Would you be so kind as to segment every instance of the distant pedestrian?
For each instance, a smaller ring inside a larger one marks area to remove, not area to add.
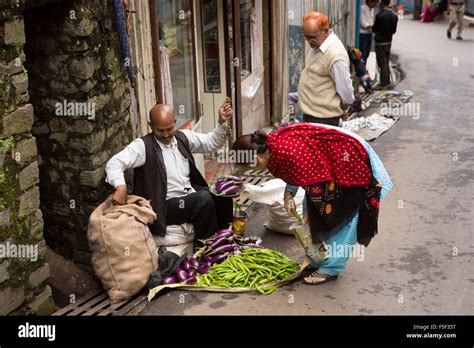
[[[377,3],[377,0],[366,0],[365,4],[361,6],[360,28],[359,43],[359,48],[361,52],[364,63],[367,63],[367,59],[370,53],[372,42],[372,29],[374,22],[375,18],[374,9]]]
[[[390,9],[390,0],[382,0],[381,4],[384,5],[382,9],[376,16],[372,30],[375,34],[375,48],[377,63],[380,70],[380,82],[379,89],[386,89],[390,84],[390,70],[389,66],[392,36],[396,32],[398,20],[398,16]]]
[[[457,35],[456,40],[462,40],[462,36],[461,36],[463,28],[463,18],[465,10],[468,4],[468,0],[448,0],[448,9],[450,17],[447,33],[447,37],[451,40],[451,32],[453,28],[457,25]]]
[[[428,0],[424,8],[420,22],[426,23],[434,21],[435,19],[438,15],[438,5],[434,2],[430,0]]]

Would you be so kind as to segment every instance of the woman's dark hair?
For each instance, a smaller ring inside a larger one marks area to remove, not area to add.
[[[234,143],[231,150],[250,150],[257,151],[258,154],[266,152],[267,148],[266,142],[267,140],[267,136],[265,132],[261,131],[255,131],[254,133],[240,136]]]

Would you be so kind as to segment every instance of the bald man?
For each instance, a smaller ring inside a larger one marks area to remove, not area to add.
[[[231,198],[217,197],[210,193],[207,183],[197,168],[192,153],[210,153],[220,149],[226,142],[226,130],[222,124],[231,117],[233,112],[230,103],[225,101],[220,108],[218,124],[213,132],[206,134],[197,133],[190,130],[176,130],[176,120],[171,106],[163,104],[154,105],[149,114],[150,119],[149,124],[152,131],[148,135],[135,139],[123,150],[111,158],[106,165],[107,182],[115,188],[112,200],[115,204],[125,204],[127,197],[127,188],[123,172],[128,169],[134,168],[134,181],[133,194],[149,199],[158,218],[150,227],[151,233],[165,237],[167,225],[175,225],[187,222],[194,224],[195,239],[203,239],[214,233],[220,228],[226,228],[233,219],[232,215],[233,203]]]
[[[304,121],[339,126],[344,112],[354,100],[353,88],[349,70],[349,56],[344,46],[337,36],[330,30],[327,16],[317,12],[309,12],[304,19],[303,28],[304,36],[311,48],[306,60],[306,65],[301,75],[298,87],[298,108],[304,115]]]

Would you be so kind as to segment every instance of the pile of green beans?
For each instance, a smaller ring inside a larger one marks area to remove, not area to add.
[[[228,288],[254,288],[262,294],[269,294],[276,290],[278,286],[272,286],[261,289],[264,284],[274,281],[287,279],[300,269],[298,263],[290,259],[278,251],[267,249],[255,249],[251,248],[237,255],[231,255],[222,263],[214,265],[207,274],[202,274],[198,276],[195,286],[214,286]]]

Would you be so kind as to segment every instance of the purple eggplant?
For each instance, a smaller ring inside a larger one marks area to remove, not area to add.
[[[225,233],[229,233],[229,231],[232,235],[233,231],[230,227],[226,229],[224,229],[217,231],[216,235],[219,236]]]
[[[220,194],[228,196],[231,195],[237,194],[239,192],[240,188],[235,185],[233,185],[231,186],[221,190]]]
[[[236,185],[232,182],[227,182],[223,183],[223,184],[219,186],[219,189],[216,185],[216,189],[217,193],[221,193],[227,189]]]
[[[231,229],[226,230],[225,232],[221,232],[217,237],[220,239],[221,238],[226,238],[232,236],[234,233],[235,232]]]
[[[195,268],[191,268],[188,272],[188,278],[191,277],[195,276],[197,274],[197,270]]]
[[[204,254],[203,256],[202,254],[200,258],[202,262],[209,262],[211,260],[209,256]]]
[[[232,184],[238,187],[243,187],[243,182],[241,181],[236,181],[232,180],[230,181],[226,181],[229,183],[234,183]]]
[[[219,255],[215,255],[217,256],[213,257],[213,262],[216,263],[222,263],[230,254],[230,252],[226,252],[226,253]]]
[[[195,269],[199,266],[199,262],[198,260],[194,258],[190,258],[189,262],[190,262],[191,267],[195,268]]]
[[[220,177],[222,178],[218,178],[216,181],[216,184],[221,183],[223,183],[227,181],[227,179],[223,177]]]
[[[184,281],[188,284],[192,284],[196,283],[197,280],[195,276],[193,276],[188,278]]]
[[[164,279],[163,284],[167,285],[170,284],[174,284],[178,282],[178,280],[176,276],[170,276]]]
[[[254,243],[248,243],[247,246],[251,248],[262,248],[262,246],[260,245],[258,245]]]
[[[201,274],[205,274],[209,272],[209,268],[207,264],[199,264],[201,265],[197,268],[197,272]]]
[[[191,266],[190,261],[188,259],[184,259],[182,263],[181,262],[181,267],[186,271],[188,271]]]
[[[241,181],[243,180],[239,177],[235,176],[229,176],[226,178],[228,180]]]
[[[178,268],[175,273],[179,281],[184,281],[188,278],[188,274],[187,273],[184,269]]]
[[[228,244],[226,245],[222,245],[213,250],[213,254],[222,254],[224,253],[233,251],[235,247],[233,244]]]
[[[224,237],[216,240],[215,241],[212,245],[209,246],[212,250],[217,248],[217,247],[221,246],[225,244],[229,244],[231,239]]]

